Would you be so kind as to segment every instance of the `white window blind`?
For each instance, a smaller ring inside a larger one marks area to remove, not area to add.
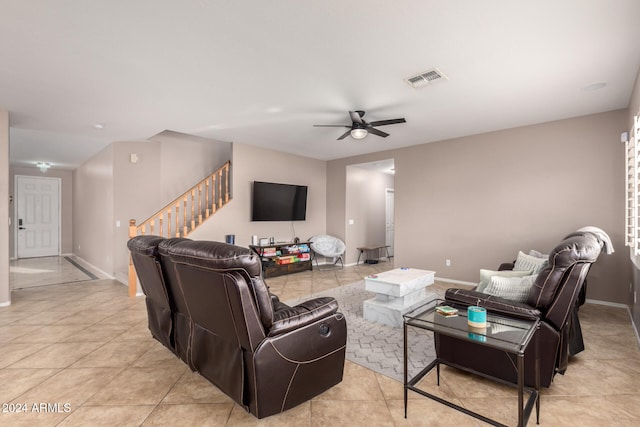
[[[625,221],[626,226],[625,235],[626,236],[625,243],[627,246],[632,247],[635,240],[634,232],[636,228],[635,225],[635,186],[635,146],[633,138],[629,138],[625,143],[625,151],[626,155],[625,168],[626,172],[625,179],[626,192]]]
[[[626,191],[625,224],[626,245],[632,248],[635,255],[640,255],[640,222],[639,218],[640,208],[640,113],[634,117],[634,121],[630,136],[625,144],[626,152],[626,160],[625,164],[626,168]]]

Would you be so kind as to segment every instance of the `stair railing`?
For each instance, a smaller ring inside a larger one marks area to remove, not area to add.
[[[136,225],[136,219],[131,219],[129,223],[129,238],[141,235],[155,235],[163,237],[185,237],[211,216],[228,203],[231,198],[229,177],[230,167],[230,161],[227,161],[224,165],[198,183],[141,223]],[[130,255],[128,278],[129,296],[135,296],[137,287],[136,272]]]

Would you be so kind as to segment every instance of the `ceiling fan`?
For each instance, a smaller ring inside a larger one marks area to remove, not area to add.
[[[343,139],[350,135],[355,139],[362,139],[366,137],[368,133],[370,133],[382,137],[387,137],[389,134],[374,128],[380,126],[402,123],[407,121],[403,118],[366,122],[363,118],[366,112],[359,110],[355,111],[348,111],[352,121],[352,125],[312,125],[315,127],[345,127],[351,129],[336,139],[339,140]]]

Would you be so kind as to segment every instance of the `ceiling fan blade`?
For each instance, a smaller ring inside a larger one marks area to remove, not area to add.
[[[344,127],[349,128],[352,126],[344,125],[313,125],[313,127]]]
[[[374,128],[367,128],[368,133],[370,133],[381,137],[385,137],[389,136],[389,134]]]
[[[352,122],[362,124],[364,123],[361,116],[360,111],[349,111],[349,112]],[[363,115],[364,115],[363,111],[362,114]]]
[[[345,138],[350,135],[351,130],[350,130],[346,132],[338,138],[337,139],[337,140],[341,140]]]
[[[369,124],[372,126],[379,126],[395,124],[402,123],[406,123],[406,120],[403,118],[400,118],[396,119],[385,120],[370,122]]]

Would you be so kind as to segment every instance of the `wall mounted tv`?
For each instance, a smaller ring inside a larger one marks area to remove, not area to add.
[[[274,183],[254,181],[253,185],[252,202],[252,221],[301,221],[306,219],[307,186]]]

